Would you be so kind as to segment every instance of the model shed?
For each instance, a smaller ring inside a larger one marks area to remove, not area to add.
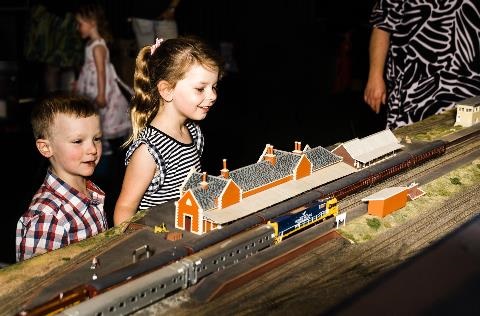
[[[362,199],[363,202],[368,202],[368,214],[376,216],[383,217],[397,210],[402,208],[406,206],[408,189],[407,187],[389,187],[391,188],[386,188]]]
[[[457,111],[456,120],[454,125],[459,125],[465,127],[469,127],[480,122],[480,96],[478,96],[469,98],[457,103]]]
[[[332,150],[332,153],[341,157],[342,157],[344,162],[358,169],[364,168],[388,158],[396,154],[403,147],[392,132],[388,129],[376,133],[360,139],[356,138],[347,142],[343,143]]]

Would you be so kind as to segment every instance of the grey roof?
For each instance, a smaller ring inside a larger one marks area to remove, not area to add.
[[[234,204],[220,210],[210,210],[204,212],[204,217],[218,224],[226,224],[256,212],[300,194],[350,174],[357,172],[358,170],[342,162],[340,162],[326,167],[315,172],[308,176],[292,181],[286,182],[245,198],[239,203]]]
[[[301,158],[302,154],[289,152],[280,150],[273,150],[276,157],[276,163],[272,165],[270,162],[264,160],[229,172],[229,179],[225,179],[221,176],[215,176],[207,175],[208,188],[204,189],[200,185],[204,174],[192,171],[181,189],[184,192],[190,189],[203,210],[209,210],[215,208],[215,200],[221,193],[230,179],[236,183],[243,192],[251,190],[291,175]],[[319,146],[314,148],[309,148],[303,152],[312,163],[312,172],[322,168],[341,161],[342,158]]]
[[[244,192],[267,184],[292,174],[294,168],[297,164],[301,156],[297,154],[286,154],[289,152],[285,152],[276,150],[273,152],[276,156],[276,162],[273,166],[269,161],[263,161],[240,168],[230,172],[230,177]]]
[[[202,182],[203,173],[193,172],[187,180],[187,181],[183,188],[184,191],[191,189],[193,194],[197,200],[200,206],[204,210],[208,210],[216,207],[215,204],[215,200],[220,194],[228,183],[228,179],[226,179],[220,176],[213,176],[207,175],[207,181],[208,185],[206,189],[202,188],[200,184],[201,180]]]
[[[334,154],[319,145],[318,147],[307,149],[304,153],[310,161],[312,165],[312,172],[330,165],[342,161],[342,158]]]
[[[471,97],[458,102],[457,101],[457,105],[468,106],[476,107],[480,106],[480,96],[473,96],[475,97]]]
[[[367,163],[373,160],[386,155],[404,147],[389,129],[384,130],[360,139],[356,138],[344,143],[343,145],[352,158],[363,163]]]

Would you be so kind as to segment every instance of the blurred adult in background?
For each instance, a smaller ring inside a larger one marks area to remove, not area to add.
[[[178,28],[175,16],[175,12],[180,0],[163,0],[159,1],[143,0],[134,0],[132,3],[132,26],[137,42],[138,48],[140,49],[155,42],[156,38],[168,39],[178,37]]]
[[[387,128],[393,129],[416,122],[455,106],[455,103],[465,98],[480,94],[480,2],[475,0],[430,1],[423,0],[378,0],[372,11],[370,21],[373,27],[370,40],[370,64],[368,79],[364,93],[364,101],[378,114],[383,103],[387,106]]]
[[[75,77],[75,70],[82,64],[83,58],[83,44],[81,38],[77,35],[75,18],[72,12],[74,1],[64,3],[56,1],[34,1],[29,11],[28,15],[25,39],[24,52],[26,60],[34,62],[38,62],[44,64],[44,86],[42,87],[42,93],[48,93],[56,91],[70,91],[72,83]]]

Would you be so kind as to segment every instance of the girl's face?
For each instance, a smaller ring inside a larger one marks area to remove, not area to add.
[[[96,25],[94,21],[83,18],[81,16],[77,15],[76,14],[77,28],[78,32],[79,32],[82,39],[89,38],[91,35],[93,30],[95,29]]]
[[[195,64],[187,71],[184,78],[178,81],[172,92],[172,102],[178,112],[187,119],[196,120],[201,120],[205,118],[209,110],[216,100],[217,96],[217,92],[218,70],[207,69],[199,64]]]
[[[79,177],[87,177],[92,175],[97,164],[98,164],[102,151],[101,137],[102,135],[99,116],[94,115],[84,118],[63,114],[57,114],[54,120],[54,124],[51,128],[51,133],[53,136],[49,138],[50,162],[55,173],[61,178],[68,183]]]

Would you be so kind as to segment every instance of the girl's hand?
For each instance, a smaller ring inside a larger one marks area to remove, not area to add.
[[[96,105],[100,108],[104,108],[106,105],[106,100],[104,96],[97,96],[95,100]]]

